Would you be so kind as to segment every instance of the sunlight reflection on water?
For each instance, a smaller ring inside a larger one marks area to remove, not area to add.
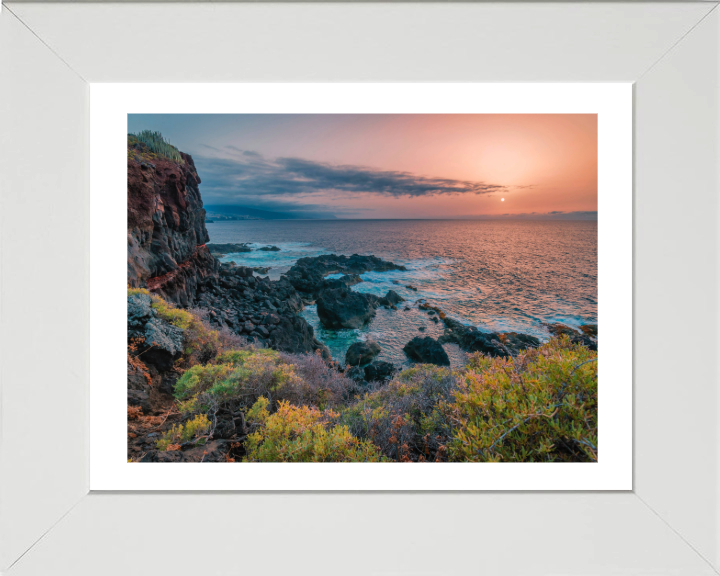
[[[352,289],[382,296],[392,289],[408,301],[411,311],[380,309],[369,325],[361,330],[331,331],[320,327],[314,305],[302,313],[337,359],[343,360],[347,347],[356,340],[372,337],[384,348],[380,359],[401,363],[406,361],[402,348],[413,336],[423,334],[436,337],[442,334],[442,324],[435,324],[413,304],[423,298],[442,309],[450,316],[484,330],[524,332],[546,339],[548,335],[542,322],[561,322],[573,326],[597,321],[597,222],[489,221],[418,221],[396,220],[352,221],[267,221],[219,222],[206,225],[213,243],[252,242],[254,247],[277,245],[281,252],[256,251],[225,256],[222,260],[254,267],[270,267],[269,276],[275,280],[300,258],[328,253],[345,254],[371,254],[406,266],[408,271],[370,272],[362,275],[363,282]],[[462,362],[465,355],[453,346],[445,346],[454,364]],[[418,331],[418,326],[425,326],[425,333]]]

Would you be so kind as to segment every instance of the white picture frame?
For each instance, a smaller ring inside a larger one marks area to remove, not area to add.
[[[4,5],[0,17],[0,118],[1,238],[2,462],[0,493],[0,570],[12,574],[240,573],[301,574],[716,574],[719,566],[717,384],[716,368],[718,135],[720,17],[715,2],[575,4],[34,4],[17,2]],[[548,81],[633,82],[635,98],[634,387],[634,490],[610,493],[459,492],[455,493],[89,493],[88,464],[89,305],[89,82],[315,82],[319,81],[450,82]],[[197,553],[241,549],[250,554]]]

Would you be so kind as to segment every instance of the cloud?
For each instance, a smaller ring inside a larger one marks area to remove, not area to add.
[[[263,219],[334,219],[342,215],[335,212],[327,210],[325,206],[311,205],[297,205],[277,203],[266,203],[260,205],[246,206],[234,204],[230,205],[223,205],[205,204],[205,208],[209,217],[212,218],[221,215],[242,215],[262,218]]]
[[[402,171],[390,171],[352,165],[338,165],[295,158],[268,159],[257,153],[227,145],[233,158],[206,157],[200,156],[194,160],[203,181],[203,195],[211,198],[213,202],[234,203],[244,203],[251,199],[306,200],[331,194],[333,198],[350,197],[367,194],[398,198],[412,198],[443,195],[485,194],[508,191],[508,186],[486,182],[424,176]]]

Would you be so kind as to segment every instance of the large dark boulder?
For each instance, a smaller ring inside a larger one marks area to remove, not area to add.
[[[137,294],[129,295],[127,299],[127,319],[129,332],[142,332],[145,325],[152,315],[151,298],[148,294],[139,293]]]
[[[397,370],[395,366],[389,362],[379,361],[373,361],[372,363],[366,366],[364,370],[365,380],[369,382],[384,382],[391,379]]]
[[[344,373],[346,377],[361,385],[365,383],[365,371],[363,367],[356,366],[352,366],[352,367]]]
[[[389,304],[396,305],[401,302],[406,301],[402,297],[393,290],[389,290],[382,300],[388,302]]]
[[[267,343],[274,349],[290,353],[301,354],[313,353],[314,351],[319,349],[324,358],[330,358],[329,350],[315,338],[313,328],[302,318],[298,316],[284,316],[278,318],[279,321],[275,324]]]
[[[272,245],[273,246],[265,246],[257,249],[260,251],[270,251],[275,252],[280,251],[280,248],[276,246]]]
[[[449,357],[439,342],[430,337],[418,337],[414,338],[406,344],[403,350],[410,359],[416,362],[446,366],[450,365]]]
[[[356,275],[371,271],[380,272],[394,270],[406,270],[405,267],[386,261],[374,256],[364,256],[355,254],[351,256],[330,254],[315,257],[301,258],[296,263],[286,274],[287,278],[298,291],[315,294],[322,289],[323,280],[327,275],[339,273],[346,275]]]
[[[128,319],[128,339],[141,339],[142,360],[145,364],[154,365],[159,371],[166,371],[172,368],[173,364],[182,355],[184,340],[184,331],[158,317],[152,308],[150,297],[146,294],[129,294],[127,299]]]
[[[159,318],[151,318],[145,326],[145,333],[144,343],[147,348],[142,354],[142,359],[145,364],[152,364],[162,371],[170,370],[173,366],[174,362],[182,356],[183,349],[184,331],[181,329]]]
[[[355,366],[361,366],[370,363],[381,351],[380,345],[373,341],[365,341],[361,342],[356,342],[349,347],[346,353],[345,361],[346,365]]]
[[[343,328],[358,328],[370,321],[375,315],[378,302],[378,297],[374,295],[354,292],[348,289],[323,290],[316,301],[318,316],[323,325],[328,328],[338,329]]]
[[[485,333],[474,327],[468,327],[468,329],[459,336],[458,343],[462,349],[468,352],[480,352],[486,355],[497,357],[508,357],[511,355],[509,350],[501,341],[498,333]]]

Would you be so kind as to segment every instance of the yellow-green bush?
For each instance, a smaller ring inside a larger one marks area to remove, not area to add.
[[[177,308],[157,295],[151,293],[151,306],[157,313],[159,317],[171,324],[181,329],[186,330],[196,325],[201,323],[199,319],[189,312],[185,310]]]
[[[515,358],[505,359],[474,355],[454,394],[454,403],[444,403],[440,408],[453,423],[453,438],[449,447],[450,459],[460,461],[597,461],[597,353],[583,346],[571,344],[567,336],[552,340],[536,349],[528,349]]]
[[[244,461],[279,462],[378,462],[384,460],[379,449],[367,440],[361,440],[351,434],[346,426],[333,425],[327,421],[338,417],[337,413],[330,411],[322,412],[318,409],[305,406],[298,407],[281,400],[277,413],[269,414],[267,399],[261,397],[248,413],[248,417],[253,420],[258,429],[247,437],[246,444],[247,455]]]
[[[142,294],[149,295],[150,295],[149,291],[147,289],[143,288],[134,288],[128,287],[127,291],[127,295],[130,296],[134,296]]]
[[[176,424],[157,441],[157,446],[159,450],[168,450],[170,447],[197,439],[196,442],[201,443],[205,442],[202,436],[207,435],[210,430],[211,424],[206,415],[198,415],[184,424]]]
[[[185,404],[194,408],[210,403],[219,403],[235,401],[242,405],[251,406],[259,396],[264,395],[274,399],[283,387],[296,385],[299,379],[293,370],[292,366],[281,361],[280,356],[277,352],[269,349],[258,349],[254,350],[237,350],[221,354],[215,360],[215,364],[196,365],[185,372],[175,384],[175,396],[180,400],[196,399],[200,402]]]
[[[211,364],[205,365],[196,365],[187,370],[176,382],[174,388],[176,398],[180,400],[187,399],[216,385],[227,380],[233,371],[233,366],[223,364],[219,365]]]

